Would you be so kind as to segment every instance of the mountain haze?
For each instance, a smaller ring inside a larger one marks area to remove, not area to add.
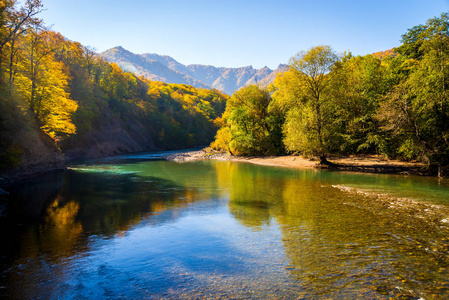
[[[149,79],[155,81],[160,81],[168,83],[186,84],[201,88],[211,88],[211,87],[182,73],[168,67],[168,61],[175,61],[172,59],[165,59],[161,55],[160,60],[151,59],[147,58],[143,55],[138,55],[126,50],[120,46],[107,50],[100,55],[109,62],[113,62],[120,66],[124,70]]]
[[[273,81],[276,74],[287,69],[287,65],[280,65],[276,70],[272,70],[266,67],[259,69],[255,69],[251,66],[236,68],[215,67],[215,66],[195,64],[189,65],[185,65],[168,56],[151,53],[139,54],[135,54],[119,46],[105,51],[101,55],[105,60],[118,64],[123,70],[132,72],[139,76],[143,76],[149,79],[169,83],[175,83],[192,85],[199,88],[214,88],[230,94],[242,87],[251,84],[258,83],[262,85],[267,85]]]

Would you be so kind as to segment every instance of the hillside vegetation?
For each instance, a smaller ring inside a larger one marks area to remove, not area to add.
[[[363,56],[354,56],[350,53],[339,55],[329,46],[318,46],[299,53],[290,60],[288,71],[279,74],[267,91],[253,85],[240,90],[229,99],[223,118],[225,124],[218,132],[212,147],[241,155],[273,155],[282,151],[319,156],[322,164],[328,164],[326,157],[331,154],[381,154],[390,158],[422,161],[441,176],[449,164],[449,15],[445,12],[439,17],[428,20],[426,24],[414,26],[402,36],[402,45],[394,50]]]
[[[15,0],[1,1],[0,57],[0,169],[5,170],[18,168],[26,172],[48,167],[63,165],[62,151],[68,159],[97,157],[122,153],[159,149],[186,148],[210,143],[213,139],[228,96],[216,90],[208,90],[181,84],[168,84],[152,81],[123,71],[117,65],[106,62],[91,49],[46,28],[38,16],[42,9],[41,0],[27,0],[20,8]]]

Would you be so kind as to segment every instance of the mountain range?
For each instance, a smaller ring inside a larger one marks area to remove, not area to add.
[[[288,66],[280,64],[274,71],[266,67],[259,69],[255,69],[251,66],[236,68],[217,67],[208,65],[193,64],[189,65],[185,65],[168,56],[151,53],[140,54],[136,54],[129,51],[120,46],[105,51],[100,54],[105,60],[115,63],[120,66],[123,70],[131,72],[139,76],[143,76],[151,80],[169,83],[188,84],[200,88],[214,88],[222,91],[230,95],[235,91],[244,86],[256,83],[265,86],[272,82],[278,73],[287,70]]]

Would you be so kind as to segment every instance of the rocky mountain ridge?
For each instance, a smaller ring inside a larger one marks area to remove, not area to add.
[[[235,91],[244,86],[257,83],[267,85],[273,81],[277,73],[287,70],[287,66],[280,64],[276,70],[272,70],[267,67],[259,69],[255,69],[251,66],[236,68],[217,67],[208,65],[202,65],[198,64],[186,65],[180,63],[170,56],[162,55],[151,53],[139,54],[135,54],[127,50],[120,46],[105,51],[100,55],[106,60],[117,64],[124,70],[134,73],[139,76],[143,76],[152,80],[170,83],[186,84],[201,88],[214,88],[231,95]]]

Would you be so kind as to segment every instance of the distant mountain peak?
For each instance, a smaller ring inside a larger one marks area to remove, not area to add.
[[[151,80],[163,81],[169,83],[182,83],[191,85],[202,88],[214,88],[230,94],[242,87],[246,85],[257,83],[263,85],[267,85],[273,81],[276,74],[285,69],[285,65],[280,64],[277,70],[272,70],[265,66],[260,69],[254,69],[252,65],[235,68],[217,67],[210,65],[193,64],[187,65],[180,63],[170,56],[153,53],[135,54],[125,49],[121,45],[102,52],[101,56],[108,61],[115,63],[125,70],[134,73],[139,76],[143,76]]]
[[[121,46],[118,46],[114,47],[108,50],[113,50],[124,51],[128,51],[129,53],[129,51],[125,49]]]

